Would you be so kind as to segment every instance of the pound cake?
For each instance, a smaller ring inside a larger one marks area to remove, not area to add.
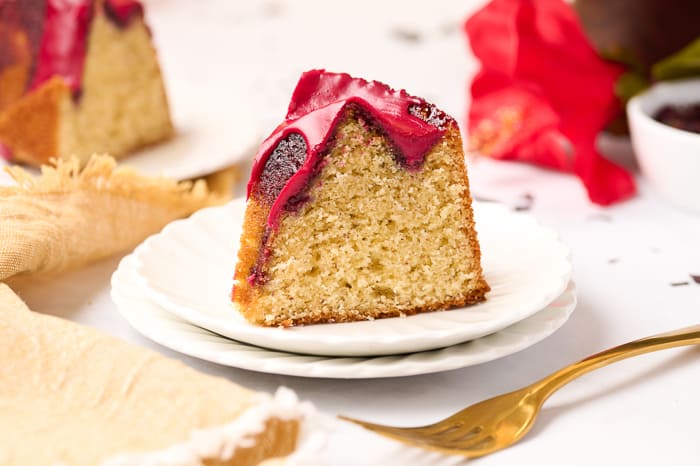
[[[318,70],[303,73],[294,92],[286,118],[261,145],[253,164],[231,301],[250,322],[268,327],[365,320],[439,310],[483,301],[489,288],[483,277],[460,132],[456,121],[432,104],[381,83]]]
[[[300,403],[291,390],[281,389],[274,395],[265,395],[248,390],[223,379],[202,374],[178,362],[72,322],[30,311],[6,285],[0,285],[0,464],[7,466],[253,466],[272,458],[308,455],[313,443],[302,439],[323,434],[309,432],[310,422],[316,416],[308,403]]]
[[[120,157],[138,148],[168,138],[173,132],[166,95],[155,50],[152,44],[149,30],[144,21],[142,4],[134,0],[0,0],[0,144],[13,160],[36,165],[47,163],[51,157],[77,156],[84,162],[94,153],[106,153]]]

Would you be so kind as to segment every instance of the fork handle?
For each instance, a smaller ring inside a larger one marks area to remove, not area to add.
[[[647,353],[670,348],[682,346],[700,344],[700,325],[689,327],[640,339],[617,346],[591,356],[561,369],[528,387],[534,396],[535,392],[540,398],[543,403],[550,395],[567,383],[587,373],[618,361]]]

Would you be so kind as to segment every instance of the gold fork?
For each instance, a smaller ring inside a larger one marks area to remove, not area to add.
[[[444,453],[461,455],[471,458],[483,456],[508,447],[523,437],[531,428],[545,400],[557,390],[575,378],[594,370],[624,359],[651,352],[680,346],[700,344],[700,325],[690,327],[637,340],[603,351],[564,368],[524,388],[480,402],[464,409],[449,417],[430,425],[421,427],[403,428],[370,423],[342,416],[339,418],[352,422],[377,433],[411,445],[439,451]]]

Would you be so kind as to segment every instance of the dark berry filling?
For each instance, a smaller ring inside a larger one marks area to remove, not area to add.
[[[654,115],[654,119],[660,122],[678,129],[696,133],[700,133],[700,102],[686,105],[667,105],[663,107]]]
[[[307,156],[307,145],[302,135],[295,133],[291,133],[279,142],[268,158],[257,185],[256,190],[257,194],[268,204],[272,204],[277,198],[289,179],[296,173],[303,164]]]

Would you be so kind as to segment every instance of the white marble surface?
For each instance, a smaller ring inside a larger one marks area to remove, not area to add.
[[[119,257],[56,278],[15,283],[15,289],[33,309],[74,320],[182,360],[205,372],[219,375],[252,388],[269,391],[286,384],[329,415],[344,414],[378,422],[409,425],[432,422],[478,400],[523,386],[560,367],[598,351],[632,339],[700,322],[700,284],[693,283],[689,274],[700,274],[700,217],[677,211],[663,201],[639,178],[639,195],[631,201],[606,209],[590,205],[577,179],[527,166],[478,159],[469,166],[473,193],[511,205],[521,205],[527,192],[535,198],[530,212],[557,230],[573,250],[574,276],[579,292],[579,306],[568,323],[550,338],[524,351],[488,364],[437,374],[393,379],[344,381],[275,376],[222,367],[175,354],[139,336],[119,316],[109,296],[109,280]],[[384,80],[430,98],[460,118],[464,113],[466,79],[473,70],[458,25],[472,4],[468,2],[390,2],[223,2],[184,2],[150,0],[154,31],[162,46],[166,71],[193,85],[219,86],[225,95],[241,95],[263,109],[262,120],[273,122],[283,116],[294,75],[303,68],[324,66]],[[700,347],[659,352],[622,362],[576,380],[549,400],[532,432],[517,446],[474,462],[486,465],[525,465],[656,464],[697,465],[700,452],[698,419],[700,415]],[[407,448],[340,423],[329,444],[327,465],[435,465],[462,464],[463,460]],[[208,63],[219,63],[222,73],[215,76],[189,68],[176,57],[187,53],[185,45],[176,54],[166,48],[177,32],[184,44],[191,38],[216,37],[219,44],[197,54]],[[617,157],[629,158],[623,144],[611,145]],[[418,34],[420,41],[396,37],[401,36]]]

